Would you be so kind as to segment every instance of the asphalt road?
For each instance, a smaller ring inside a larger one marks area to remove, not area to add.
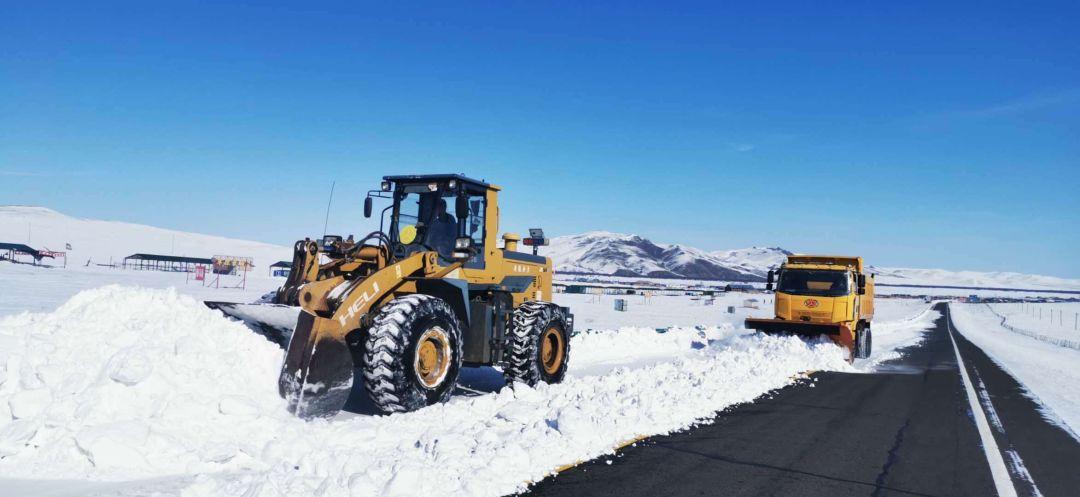
[[[776,391],[772,397],[725,411],[708,424],[683,432],[649,439],[609,457],[585,463],[536,484],[529,494],[539,496],[662,496],[666,495],[803,496],[989,496],[1014,490],[1017,495],[1080,496],[1080,444],[1066,432],[1043,419],[1036,404],[1024,396],[1018,383],[949,325],[947,307],[939,306],[944,315],[921,343],[876,374],[818,373],[809,381]],[[980,433],[950,336],[955,339],[982,413],[984,430]],[[992,437],[998,450],[985,450],[981,436]],[[1000,465],[996,484],[990,461],[996,457]]]

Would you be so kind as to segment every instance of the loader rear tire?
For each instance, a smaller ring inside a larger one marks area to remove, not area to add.
[[[542,381],[546,383],[560,383],[565,375],[569,359],[569,338],[564,314],[555,304],[544,302],[525,302],[513,312],[512,326],[508,331],[506,352],[504,357],[503,368],[504,377],[508,385],[518,382],[533,386]]]
[[[364,348],[363,384],[375,406],[384,413],[413,411],[433,404],[448,401],[457,381],[463,358],[460,322],[447,301],[428,295],[415,294],[394,299],[378,310],[372,322]]]

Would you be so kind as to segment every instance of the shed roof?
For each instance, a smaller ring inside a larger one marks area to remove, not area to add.
[[[12,250],[31,255],[36,259],[40,259],[44,256],[37,250],[24,244],[17,244],[0,242],[0,250]],[[51,254],[46,256],[52,258]]]
[[[151,254],[137,253],[124,258],[127,260],[131,259],[140,260],[144,260],[166,262],[176,262],[183,263],[204,264],[208,265],[212,264],[212,260],[207,258],[201,258],[178,256]]]

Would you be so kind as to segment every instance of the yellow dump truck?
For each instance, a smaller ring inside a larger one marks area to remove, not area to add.
[[[775,319],[748,318],[745,322],[746,328],[769,333],[789,333],[807,336],[826,335],[848,351],[848,360],[870,357],[872,343],[871,322],[874,311],[873,298],[874,292],[873,275],[866,275],[862,257],[838,256],[790,255],[777,271],[769,270],[767,277],[767,290],[775,289]]]

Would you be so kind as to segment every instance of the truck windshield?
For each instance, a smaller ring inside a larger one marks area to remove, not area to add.
[[[826,296],[843,296],[848,294],[848,277],[846,271],[818,270],[783,270],[780,275],[777,292],[799,295]]]

